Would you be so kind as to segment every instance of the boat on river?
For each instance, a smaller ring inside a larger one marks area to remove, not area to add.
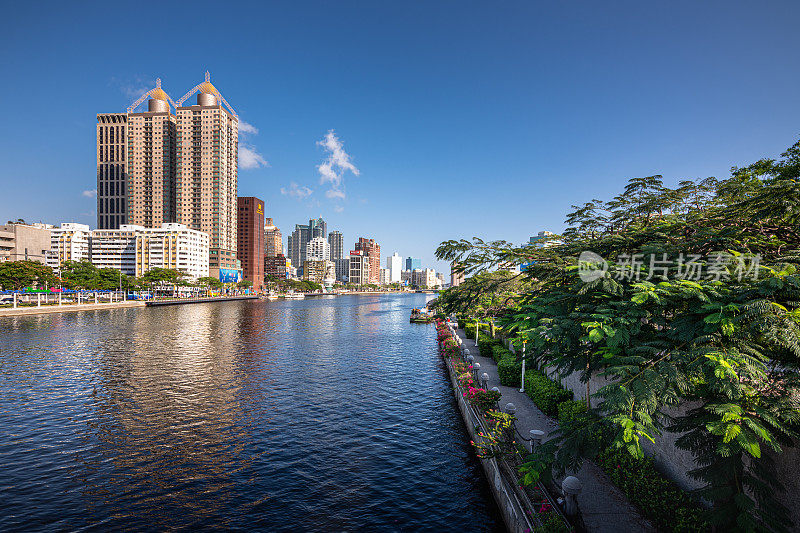
[[[426,308],[420,309],[412,309],[410,320],[411,323],[428,323],[433,322],[434,318],[430,311]]]
[[[305,294],[303,293],[289,292],[284,295],[285,300],[286,299],[295,299],[299,300],[305,298]]]

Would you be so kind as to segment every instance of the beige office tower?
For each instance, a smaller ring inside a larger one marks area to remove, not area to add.
[[[275,257],[283,254],[282,239],[281,230],[274,225],[272,218],[266,218],[265,225],[265,248],[264,255],[267,257]]]
[[[209,274],[225,282],[241,280],[241,267],[237,257],[237,181],[238,159],[238,117],[211,82],[207,72],[206,80],[194,88],[178,101],[177,118],[177,157],[176,188],[177,222],[194,229],[206,232],[210,237]],[[183,102],[197,92],[196,105],[182,106]]]
[[[134,113],[135,105],[130,108],[127,118],[128,128],[127,142],[128,194],[127,224],[138,225],[150,228],[159,227],[164,223],[174,222],[176,217],[175,194],[176,116],[171,112],[169,96],[158,86],[145,95],[150,97],[147,111]]]

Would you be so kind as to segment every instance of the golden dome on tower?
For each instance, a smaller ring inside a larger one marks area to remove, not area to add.
[[[199,92],[207,94],[218,94],[219,92],[215,87],[210,81],[206,81],[201,83],[199,87]]]
[[[167,101],[168,97],[165,91],[159,87],[156,88],[150,91],[150,98],[155,99]]]

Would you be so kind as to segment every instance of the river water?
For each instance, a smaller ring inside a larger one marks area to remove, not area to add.
[[[433,326],[408,324],[410,308],[425,304],[425,294],[326,297],[294,301],[247,301],[0,318],[0,531],[217,529],[285,531],[413,531],[502,530],[501,521],[465,434],[436,346]]]

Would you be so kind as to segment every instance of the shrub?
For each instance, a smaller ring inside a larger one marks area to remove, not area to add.
[[[463,318],[458,318],[457,320],[459,329],[464,329],[466,322]]]
[[[703,531],[710,528],[703,518],[703,509],[658,471],[650,458],[636,459],[624,450],[609,449],[597,457],[597,462],[609,476],[615,485],[623,491],[632,503],[638,507],[646,517],[650,519],[659,530],[676,532]]]
[[[520,386],[521,362],[516,361],[515,356],[509,352],[509,356],[503,358],[498,362],[497,367],[499,378],[502,385],[509,386]]]
[[[510,357],[514,357],[513,353],[502,345],[502,343],[498,343],[492,346],[492,357],[495,361],[499,363],[502,359]]]
[[[482,356],[491,357],[492,355],[492,350],[494,346],[501,345],[500,341],[499,341],[488,336],[489,335],[479,334],[478,346],[479,350]]]
[[[466,322],[463,328],[467,337],[467,338],[474,339],[475,337],[475,326],[476,328],[475,322]]]
[[[558,413],[558,404],[572,399],[572,393],[563,389],[555,382],[537,370],[526,371],[525,380],[525,392],[533,401],[542,412],[551,416],[556,416]]]
[[[567,400],[558,404],[557,408],[559,424],[562,426],[576,419],[587,410],[586,402],[581,400],[576,401],[574,400]]]

